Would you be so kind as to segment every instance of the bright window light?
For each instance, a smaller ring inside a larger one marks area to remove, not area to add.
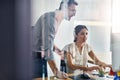
[[[113,0],[112,13],[112,33],[120,33],[120,0]]]

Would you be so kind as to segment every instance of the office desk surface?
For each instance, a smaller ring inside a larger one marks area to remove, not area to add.
[[[48,79],[46,78],[44,79],[40,78],[36,78],[32,80],[74,80],[70,78],[64,79],[52,78]],[[113,80],[113,78],[98,78],[96,79],[87,79],[90,80]],[[87,80],[85,79],[79,79],[82,80]]]
[[[45,78],[46,79],[38,78],[32,79],[35,80],[73,80],[71,78],[61,79],[56,78],[54,77],[49,78],[51,79]]]
[[[94,76],[90,79],[78,79],[81,80],[113,80],[113,77],[105,77],[107,76],[103,77]],[[53,77],[43,79],[41,78],[35,78],[32,80],[79,80],[77,79],[68,78],[64,79],[59,79],[54,76],[51,76]],[[68,77],[73,76],[73,74],[69,74]],[[94,77],[94,78],[93,79],[93,77]]]

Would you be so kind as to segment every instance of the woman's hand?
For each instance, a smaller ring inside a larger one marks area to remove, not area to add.
[[[103,69],[99,66],[91,66],[93,67],[88,67],[88,71],[97,70],[101,71],[99,70]]]
[[[112,68],[112,65],[108,64],[102,62],[100,66],[101,68],[102,66],[105,70],[106,67]]]

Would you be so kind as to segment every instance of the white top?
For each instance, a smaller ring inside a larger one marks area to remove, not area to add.
[[[74,44],[76,43],[73,43],[66,45],[63,50],[69,52],[71,54],[72,58],[72,64],[76,65],[87,66],[87,64],[88,58],[87,60],[88,56],[88,53],[92,50],[90,46],[86,43],[84,44],[82,48],[81,52],[80,54],[78,47]],[[67,71],[69,72],[73,72],[71,69],[70,70],[68,66],[67,69],[68,67]],[[67,60],[66,59],[66,61],[67,61]]]

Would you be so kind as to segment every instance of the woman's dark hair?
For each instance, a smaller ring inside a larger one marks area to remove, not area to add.
[[[84,29],[88,30],[86,26],[84,25],[77,25],[74,29],[74,35],[78,35],[79,32],[83,29]],[[77,38],[75,36],[74,42],[76,42]]]

